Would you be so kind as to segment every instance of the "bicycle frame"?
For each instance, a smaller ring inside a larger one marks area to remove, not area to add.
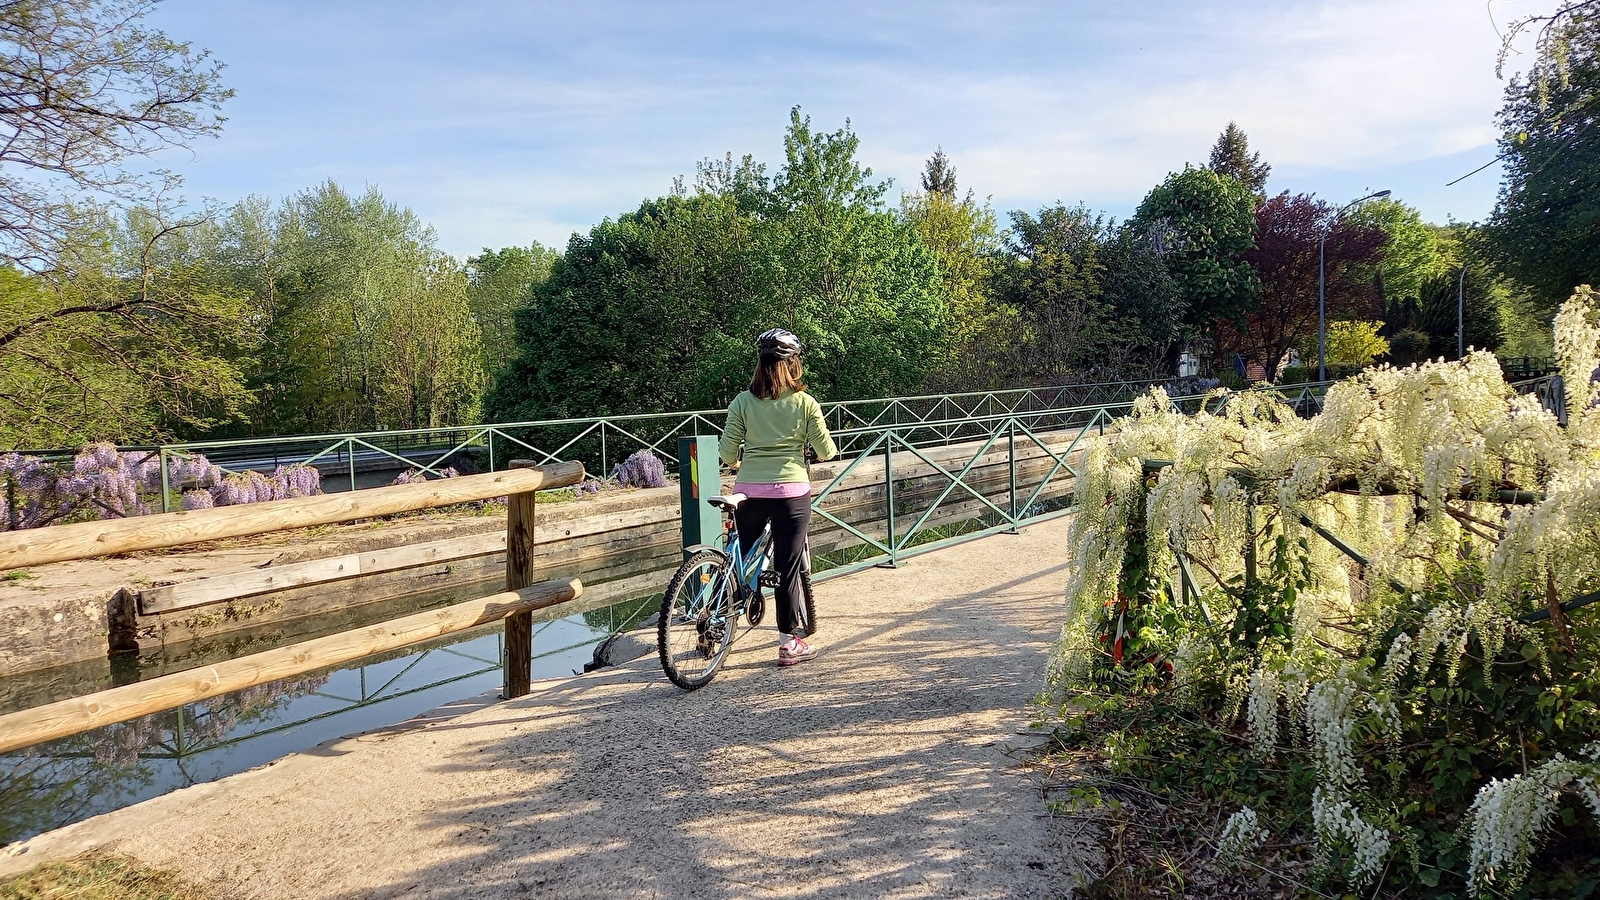
[[[765,528],[753,544],[748,559],[742,551],[737,529],[731,514],[726,514],[725,521],[724,553],[730,562],[729,572],[735,575],[738,589],[734,598],[736,603],[740,603],[750,594],[760,590],[759,580],[764,570],[770,538],[770,528]]]

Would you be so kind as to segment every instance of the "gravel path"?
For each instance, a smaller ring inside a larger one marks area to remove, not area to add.
[[[741,637],[717,681],[689,695],[667,684],[653,656],[595,675],[541,684],[530,697],[333,742],[259,770],[188,789],[36,838],[0,866],[12,870],[92,846],[107,846],[206,883],[224,898],[491,900],[495,898],[1061,898],[1069,895],[1090,841],[1046,819],[1038,789],[1015,763],[1015,747],[1026,746],[1027,702],[1040,687],[1048,649],[1058,626],[1066,525],[1058,519],[1016,535],[998,535],[916,558],[897,570],[872,570],[818,586],[821,657],[797,668],[777,668],[771,627]]]

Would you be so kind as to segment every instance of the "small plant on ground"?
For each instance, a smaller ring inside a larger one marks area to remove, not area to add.
[[[209,894],[171,872],[148,867],[131,857],[122,855],[86,854],[67,861],[39,866],[20,876],[0,883],[0,900],[140,900],[206,900]]]

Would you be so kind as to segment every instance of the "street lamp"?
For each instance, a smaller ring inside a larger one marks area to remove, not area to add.
[[[1326,381],[1325,352],[1326,347],[1325,324],[1325,241],[1328,233],[1344,212],[1366,200],[1384,198],[1391,194],[1391,190],[1385,189],[1354,200],[1342,207],[1323,230],[1319,240],[1319,339],[1318,356],[1319,382]]]
[[[1458,359],[1464,358],[1464,278],[1466,266],[1464,264],[1458,279]]]

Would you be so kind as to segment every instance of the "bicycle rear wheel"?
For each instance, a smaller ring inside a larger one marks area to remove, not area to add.
[[[673,683],[686,690],[692,690],[711,682],[731,646],[736,624],[732,602],[733,582],[726,557],[716,551],[702,550],[689,557],[671,578],[664,593],[658,625],[658,653],[664,672]]]
[[[802,624],[807,637],[817,634],[817,616],[811,576],[811,556],[808,540],[803,546],[803,561],[801,571],[801,584],[804,597],[804,620]]]

